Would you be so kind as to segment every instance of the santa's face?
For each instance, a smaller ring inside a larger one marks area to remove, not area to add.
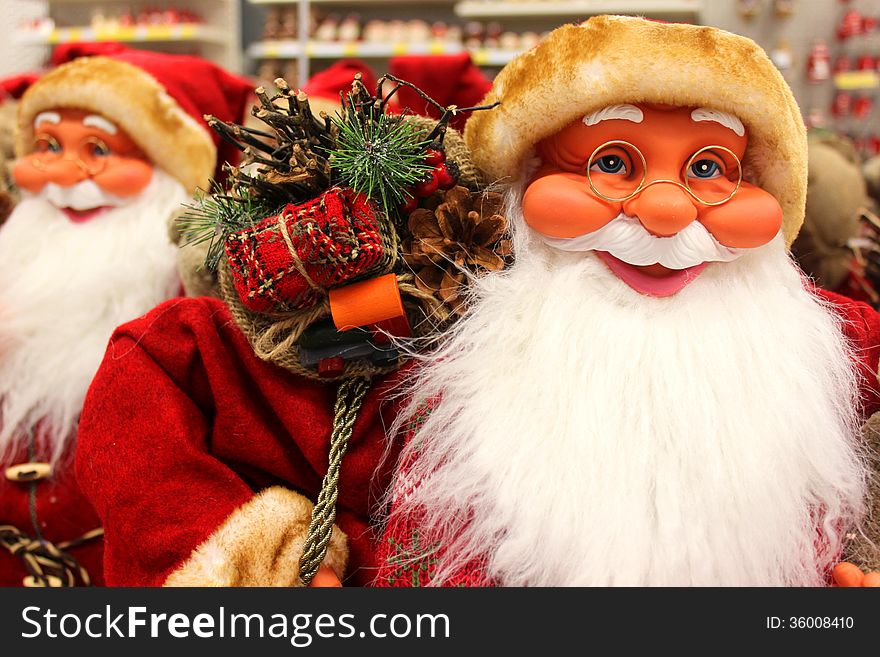
[[[31,152],[17,161],[13,173],[16,184],[28,193],[42,196],[75,223],[88,221],[115,207],[124,206],[142,193],[152,180],[153,165],[127,133],[111,121],[102,116],[82,110],[60,109],[41,113],[34,120],[34,141]]]
[[[551,246],[568,251],[595,251],[611,271],[639,293],[660,297],[675,294],[696,278],[710,262],[728,262],[742,255],[745,250],[765,245],[780,231],[783,211],[772,195],[742,180],[741,162],[747,146],[747,134],[742,124],[735,116],[707,109],[643,105],[614,105],[581,118],[536,147],[541,164],[523,196],[524,219]]]

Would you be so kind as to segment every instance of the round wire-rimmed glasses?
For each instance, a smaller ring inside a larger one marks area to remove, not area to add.
[[[641,151],[632,143],[622,140],[612,140],[602,144],[593,151],[587,163],[587,177],[591,190],[602,199],[613,202],[622,202],[632,198],[649,186],[659,183],[670,183],[679,186],[698,202],[708,206],[716,206],[727,202],[736,194],[742,184],[742,165],[736,154],[728,148],[718,145],[705,146],[691,155],[684,167],[684,182],[670,179],[653,180],[647,183],[647,162]],[[711,173],[713,177],[690,176],[690,170],[695,164],[699,164],[705,172]],[[614,170],[595,172],[591,170],[600,163]]]
[[[97,137],[88,137],[79,146],[76,157],[64,155],[63,149],[57,139],[49,134],[44,133],[36,136],[32,153],[31,164],[34,168],[43,171],[50,165],[60,160],[65,159],[72,161],[89,176],[99,175],[106,168],[107,157],[112,151],[106,143]]]

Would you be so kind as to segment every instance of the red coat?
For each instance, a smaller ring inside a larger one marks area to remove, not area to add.
[[[327,465],[336,386],[304,379],[257,358],[223,303],[212,298],[189,298],[166,301],[144,317],[120,327],[111,339],[105,359],[89,391],[81,417],[76,460],[77,479],[103,520],[106,536],[105,572],[107,585],[159,585],[238,508],[252,500],[256,492],[280,484],[315,500]],[[387,487],[396,453],[389,455],[389,466],[373,477],[386,445],[383,426],[394,416],[394,404],[380,404],[396,379],[387,377],[374,383],[364,400],[340,472],[337,524],[349,537],[348,583],[363,585],[376,575],[370,512],[377,492]]]
[[[69,453],[55,466],[51,476],[33,484],[10,481],[4,475],[0,481],[0,525],[11,525],[31,538],[37,537],[32,523],[29,502],[31,485],[36,489],[36,514],[38,526],[44,539],[56,544],[76,539],[101,526],[101,521],[78,487],[72,465],[73,454]],[[87,542],[78,547],[67,550],[87,572],[93,584],[102,585],[104,580],[102,567],[103,541],[99,538]],[[0,547],[0,586],[21,586],[28,573],[21,558]],[[0,475],[11,466],[30,462],[25,445],[10,458],[0,461]]]
[[[865,420],[880,410],[880,380],[878,380],[878,363],[880,363],[880,314],[867,304],[861,301],[855,301],[839,294],[817,288],[813,291],[821,298],[830,303],[843,321],[843,331],[858,355],[858,372],[860,379],[860,395],[862,402],[861,417]]]
[[[101,516],[106,532],[105,576],[109,585],[159,585],[193,555],[193,551],[244,505],[252,503],[256,491],[279,485],[299,491],[314,501],[327,465],[335,387],[304,379],[258,359],[223,304],[216,299],[171,299],[149,314],[118,329],[87,397],[80,424],[76,468],[80,485]],[[376,469],[387,443],[384,430],[397,410],[394,402],[384,400],[400,375],[384,378],[372,387],[359,414],[341,471],[337,524],[348,534],[350,556],[346,584],[366,584],[376,579],[380,545],[372,515],[377,494],[390,484],[390,465],[396,459],[396,447],[378,473]],[[880,408],[876,370],[880,354],[880,316],[867,306],[825,293],[847,319],[847,334],[860,351],[866,414]],[[422,580],[422,573],[395,573],[393,585]],[[392,557],[386,548],[382,558]]]

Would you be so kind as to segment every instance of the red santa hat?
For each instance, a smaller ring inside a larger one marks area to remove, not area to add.
[[[40,112],[63,108],[89,110],[106,117],[124,129],[153,162],[181,182],[188,191],[207,187],[211,176],[219,177],[220,165],[226,161],[237,162],[238,152],[210,130],[202,117],[210,113],[221,120],[240,123],[252,88],[248,81],[228,73],[212,63],[197,57],[165,54],[124,49],[107,56],[80,57],[60,66],[44,76],[23,95],[19,109],[16,147],[19,157],[30,151],[34,133],[33,121]]]
[[[39,79],[39,75],[35,73],[25,73],[0,80],[0,103],[10,99],[19,99],[31,85],[32,85]]]
[[[73,60],[81,57],[92,56],[110,56],[129,50],[128,46],[118,42],[110,41],[104,41],[100,42],[75,42],[60,44],[53,50],[50,61],[53,68]]]
[[[465,137],[476,165],[495,180],[515,181],[522,174],[524,161],[537,142],[556,133],[580,117],[610,105],[625,103],[647,103],[708,107],[735,115],[748,128],[749,142],[743,163],[744,179],[772,194],[783,208],[783,232],[789,246],[803,223],[807,182],[807,144],[805,127],[797,104],[787,83],[760,46],[747,38],[711,27],[660,23],[632,17],[597,16],[579,25],[566,25],[555,30],[536,47],[512,60],[498,75],[484,103],[501,102],[493,111],[475,113],[466,126]]]

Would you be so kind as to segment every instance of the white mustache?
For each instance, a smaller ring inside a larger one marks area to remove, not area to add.
[[[105,206],[118,207],[128,204],[129,200],[108,193],[101,189],[92,179],[87,179],[69,187],[63,187],[55,183],[48,183],[35,195],[42,197],[57,208],[71,208],[78,211],[83,211]]]
[[[557,249],[570,252],[605,251],[622,261],[635,266],[649,265],[658,263],[670,269],[680,270],[707,262],[729,262],[743,255],[749,249],[728,247],[720,244],[699,221],[693,221],[672,237],[657,237],[650,233],[637,218],[622,213],[598,230],[572,238],[554,238],[541,235],[541,239],[548,245]]]

